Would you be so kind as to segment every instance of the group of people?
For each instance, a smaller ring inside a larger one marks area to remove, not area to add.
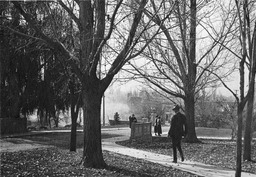
[[[182,161],[184,161],[184,155],[181,147],[181,143],[182,137],[185,137],[187,133],[187,130],[186,119],[185,115],[180,112],[180,106],[176,105],[173,109],[173,110],[175,113],[176,114],[172,117],[170,125],[170,128],[168,132],[168,137],[170,137],[172,141],[173,157],[173,163],[177,163],[177,148],[180,154],[181,160]],[[160,116],[157,115],[154,124],[154,131],[155,135],[161,136],[162,132],[161,121]],[[131,128],[132,123],[136,123],[137,121],[136,117],[133,115],[129,117],[130,127]]]
[[[184,155],[181,147],[181,143],[182,137],[185,137],[187,133],[186,118],[184,114],[180,113],[180,108],[177,104],[173,109],[173,110],[175,113],[176,114],[172,117],[170,125],[170,128],[168,132],[168,138],[169,136],[172,140],[173,158],[173,162],[176,163],[177,163],[177,148],[179,152],[181,157],[181,161],[184,161]],[[155,135],[161,136],[162,132],[161,121],[160,117],[157,114],[155,121],[154,127],[154,131]]]

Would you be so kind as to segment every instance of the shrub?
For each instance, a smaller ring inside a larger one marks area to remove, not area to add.
[[[117,111],[114,116],[114,120],[116,124],[118,124],[120,120],[120,117]]]

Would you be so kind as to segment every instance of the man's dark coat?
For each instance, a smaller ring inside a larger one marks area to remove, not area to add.
[[[171,125],[170,129],[168,133],[169,136],[176,139],[180,139],[187,134],[186,119],[185,115],[184,115],[179,112],[173,116],[171,121]]]

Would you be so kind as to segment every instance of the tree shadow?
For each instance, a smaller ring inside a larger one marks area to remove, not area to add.
[[[29,136],[25,136],[21,138],[20,139],[25,140],[23,143],[33,144],[34,143],[45,145],[54,146],[63,149],[69,149],[70,147],[70,132],[53,132],[49,133],[41,134]],[[77,148],[82,148],[83,146],[84,137],[83,132],[77,132],[77,139],[76,144]],[[104,139],[116,137],[121,136],[121,135],[114,134],[102,133],[102,139]],[[23,142],[20,140],[20,144],[21,143]],[[25,141],[28,140],[30,141]]]

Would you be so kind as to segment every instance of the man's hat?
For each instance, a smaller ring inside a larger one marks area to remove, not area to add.
[[[179,110],[181,108],[179,107],[181,106],[177,105],[172,109],[175,110]]]

